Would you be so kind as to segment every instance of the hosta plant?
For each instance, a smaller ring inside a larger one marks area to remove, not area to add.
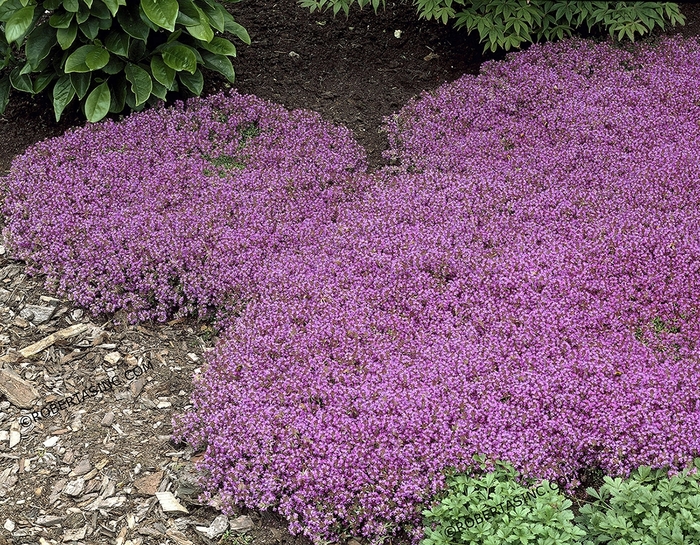
[[[168,92],[179,91],[199,95],[203,88],[202,66],[214,70],[233,82],[234,70],[230,58],[236,54],[236,48],[230,40],[217,34],[227,32],[246,43],[251,43],[248,34],[222,5],[213,0],[0,0],[0,114],[6,108],[10,89],[33,93],[50,92],[57,121],[71,101],[78,101],[87,119],[95,122],[110,113],[141,109],[167,97]]]

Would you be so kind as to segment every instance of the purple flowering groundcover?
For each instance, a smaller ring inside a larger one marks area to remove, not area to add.
[[[195,384],[194,409],[175,421],[179,436],[206,448],[202,465],[210,492],[254,508],[274,508],[290,520],[290,529],[320,542],[354,534],[376,540],[402,531],[420,537],[420,509],[443,487],[446,470],[468,470],[473,453],[508,461],[525,474],[576,487],[578,470],[597,467],[622,475],[641,465],[680,467],[700,453],[700,46],[694,41],[666,39],[627,50],[605,43],[574,40],[535,46],[411,102],[387,124],[394,166],[366,175],[363,155],[346,130],[246,97],[215,98],[170,110],[134,115],[121,124],[100,125],[33,148],[12,166],[4,208],[15,250],[77,300],[97,311],[127,308],[139,318],[161,317],[179,309],[201,312],[222,302],[244,301]],[[172,134],[161,148],[153,143]]]

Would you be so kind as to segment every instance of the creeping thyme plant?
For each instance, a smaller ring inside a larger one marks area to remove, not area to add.
[[[577,471],[595,466],[610,475],[626,475],[639,466],[681,468],[700,453],[699,344],[700,294],[700,45],[677,38],[626,48],[580,40],[538,45],[414,100],[387,122],[392,166],[367,175],[362,152],[347,130],[327,125],[311,114],[287,111],[250,97],[222,96],[90,127],[35,146],[16,160],[4,182],[6,229],[14,252],[57,288],[97,313],[123,308],[135,319],[165,319],[176,313],[200,314],[220,309],[227,325],[194,390],[193,410],[176,421],[177,435],[205,449],[202,464],[209,493],[220,492],[225,502],[278,511],[290,520],[290,528],[320,542],[350,535],[377,541],[406,531],[415,540],[422,539],[421,509],[446,487],[445,470],[466,471],[473,452],[508,462],[525,477],[577,487]]]

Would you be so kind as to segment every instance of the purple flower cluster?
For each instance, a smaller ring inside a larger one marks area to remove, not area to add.
[[[195,410],[179,421],[180,434],[207,447],[202,467],[209,472],[208,485],[230,501],[263,508],[274,505],[299,530],[319,542],[349,533],[379,539],[406,526],[420,532],[419,507],[442,487],[445,468],[466,469],[474,452],[509,461],[526,474],[576,485],[577,470],[595,466],[617,475],[643,464],[679,466],[700,453],[700,149],[700,50],[694,42],[667,41],[628,52],[609,45],[575,41],[533,47],[505,63],[488,65],[479,77],[466,77],[410,104],[391,122],[392,152],[402,167],[378,173],[363,200],[342,204],[336,223],[327,224],[303,253],[281,253],[260,284],[260,296],[230,328],[196,387]]]
[[[250,97],[220,97],[128,118],[125,123],[99,125],[35,147],[14,163],[4,210],[15,249],[80,302],[98,310],[131,309],[139,318],[246,302],[239,316],[226,319],[226,331],[195,386],[194,410],[176,420],[178,436],[207,448],[202,463],[209,491],[253,508],[275,508],[290,520],[290,528],[320,542],[345,534],[380,539],[404,530],[420,536],[420,507],[443,487],[446,468],[467,469],[475,452],[511,462],[522,473],[575,485],[578,470],[595,466],[620,475],[642,464],[680,466],[700,454],[700,52],[698,42],[666,39],[627,51],[608,44],[574,40],[533,47],[410,103],[388,123],[392,157],[399,165],[367,176],[361,151],[346,131],[324,124],[311,114],[289,113]]]
[[[31,272],[47,274],[47,284],[98,314],[124,309],[132,320],[165,319],[175,313],[201,315],[217,307],[234,307],[253,293],[256,274],[280,248],[300,248],[304,237],[315,231],[315,224],[331,221],[338,203],[354,196],[366,168],[364,152],[346,128],[335,127],[309,112],[287,110],[252,96],[233,93],[130,116],[120,123],[108,122],[88,126],[36,145],[16,160],[3,184],[6,231],[17,258],[27,260]]]

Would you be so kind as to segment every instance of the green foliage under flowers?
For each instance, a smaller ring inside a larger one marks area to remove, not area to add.
[[[456,475],[448,479],[446,496],[432,509],[424,511],[425,535],[421,545],[446,545],[451,544],[480,545],[501,545],[507,543],[537,543],[543,545],[562,545],[578,543],[585,533],[573,523],[572,502],[559,492],[557,485],[545,480],[538,484],[518,480],[518,474],[510,464],[496,462],[494,472],[472,476]],[[480,464],[481,470],[485,470],[484,459],[477,456],[475,460]]]
[[[684,23],[685,19],[676,3],[666,2],[616,2],[610,1],[584,2],[565,0],[414,0],[420,18],[440,20],[445,24],[452,20],[457,28],[465,28],[468,32],[477,31],[485,50],[520,48],[522,44],[571,36],[576,30],[585,28],[589,31],[604,31],[619,40],[627,38],[633,41],[637,35],[644,35],[658,26],[664,28],[667,21],[674,25]],[[299,0],[300,5],[314,10],[331,8],[337,14],[341,9],[347,14],[351,5],[357,3],[361,8],[370,4],[376,11],[385,0]]]
[[[641,467],[628,479],[606,477],[599,491],[590,488],[586,491],[595,500],[581,509],[581,516],[576,519],[580,526],[585,529],[588,537],[583,541],[583,545],[609,544],[618,545],[675,545],[700,543],[700,474],[696,472],[700,465],[700,459],[696,459],[693,468],[668,478],[668,471]]]
[[[237,54],[232,41],[216,34],[226,32],[249,44],[249,35],[220,3],[210,0],[0,0],[0,114],[5,111],[11,88],[33,94],[50,91],[57,121],[71,101],[78,99],[88,121],[98,121],[110,113],[119,113],[126,109],[137,110],[166,98],[168,91],[182,91],[199,95],[203,88],[202,66],[214,70],[233,82],[234,70],[230,58]]]
[[[588,545],[694,545],[700,542],[700,458],[696,459],[692,467],[669,478],[667,470],[641,467],[627,479],[604,477],[601,489],[587,488],[590,500],[580,510],[580,515],[575,518],[572,509],[572,502],[559,492],[556,485],[545,480],[534,487],[531,482],[522,480],[510,464],[497,462],[493,472],[485,473],[484,458],[475,455],[475,460],[480,464],[481,472],[473,475],[454,475],[448,478],[446,491],[439,503],[429,510],[424,511],[425,537],[420,545],[489,545],[537,543],[543,545],[573,544]]]

